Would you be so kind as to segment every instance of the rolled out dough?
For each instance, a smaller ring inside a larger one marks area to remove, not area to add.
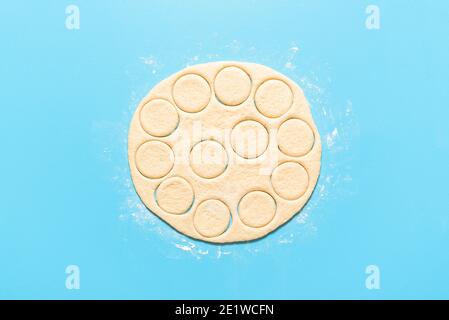
[[[309,106],[300,87],[287,77],[263,65],[230,61],[207,63],[187,68],[158,83],[140,103],[130,124],[128,144],[128,156],[132,178],[136,191],[147,208],[180,232],[197,239],[219,243],[246,241],[263,237],[283,224],[301,210],[311,195],[319,176],[321,156],[320,136],[313,121]]]

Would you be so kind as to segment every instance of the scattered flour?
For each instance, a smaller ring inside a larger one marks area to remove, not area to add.
[[[197,259],[207,257],[211,259],[220,259],[226,256],[244,257],[245,253],[258,254],[268,251],[274,247],[292,244],[317,235],[318,231],[316,224],[330,210],[325,210],[326,204],[337,198],[351,193],[353,180],[351,175],[350,154],[351,145],[358,136],[358,127],[350,99],[341,105],[332,100],[327,88],[331,82],[327,69],[321,68],[317,70],[302,61],[299,46],[294,42],[282,52],[259,52],[255,46],[243,46],[239,41],[235,40],[216,52],[208,51],[206,46],[199,44],[193,55],[184,57],[184,66],[218,60],[232,60],[249,61],[265,64],[279,70],[291,78],[302,87],[310,104],[315,121],[322,136],[323,150],[321,174],[313,195],[302,211],[289,222],[267,237],[253,242],[240,244],[216,245],[193,240],[177,232],[157,217],[147,210],[137,195],[132,185],[127,160],[127,142],[128,126],[133,113],[140,100],[153,85],[160,81],[159,73],[163,73],[165,63],[170,63],[152,55],[138,58],[139,64],[145,67],[133,66],[131,71],[127,70],[125,74],[135,82],[135,90],[131,92],[128,107],[123,114],[122,120],[118,122],[98,121],[93,124],[95,150],[100,150],[99,158],[109,166],[113,175],[111,182],[116,186],[118,197],[122,199],[122,204],[119,210],[118,217],[122,223],[129,223],[137,225],[149,240],[157,238],[156,243],[163,241],[172,245],[172,250],[164,249],[164,254],[170,258],[179,259],[187,254]]]

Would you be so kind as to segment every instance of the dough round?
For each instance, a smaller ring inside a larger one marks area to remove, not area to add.
[[[149,178],[157,179],[167,175],[172,168],[174,163],[174,155],[172,149],[165,143],[158,141],[149,141],[140,146],[137,150],[135,162],[136,162],[136,166],[141,174]]]
[[[169,102],[165,100],[161,99],[154,99],[145,104],[142,108],[140,112],[140,121],[143,128],[147,133],[153,136],[158,137],[162,137],[168,135],[175,130],[177,126],[179,121],[179,117],[177,112],[174,106]]]
[[[224,233],[229,225],[231,217],[229,209],[222,201],[215,199],[210,199],[212,200],[207,200],[198,205],[194,217],[194,224],[197,231],[202,235],[208,238],[218,236]]]
[[[207,81],[202,77],[196,74],[187,74],[178,79],[174,85],[173,92],[173,97],[175,101],[177,106],[183,111],[192,113],[201,111],[206,107],[210,99],[211,94],[210,87]]]
[[[321,140],[306,99],[301,89],[294,81],[270,68],[259,64],[224,61],[191,66],[172,75],[155,86],[138,106],[130,125],[128,143],[128,159],[133,183],[136,191],[147,208],[178,231],[190,237],[213,243],[226,243],[248,241],[263,237],[283,225],[302,209],[313,192],[320,172],[321,154]]]
[[[217,97],[223,104],[231,106],[235,106],[240,104],[244,102],[249,96],[251,91],[251,80],[247,73],[243,70],[239,68],[231,66],[225,68],[220,71],[215,79],[215,93]]]
[[[269,80],[265,82],[257,89],[255,97],[255,103],[257,108],[261,113],[267,117],[272,118],[276,118],[286,113],[291,106],[293,98],[292,92],[290,88],[284,81],[278,80]]]
[[[308,174],[305,168],[301,165],[297,163],[293,162],[287,162],[280,165],[276,168],[274,170],[271,177],[273,188],[278,195],[283,198],[288,200],[292,200],[300,198],[306,191],[308,186],[309,182]]]
[[[176,214],[181,214],[186,212],[191,206],[193,202],[194,198],[194,194],[193,190],[191,186],[185,179],[178,177],[172,177],[163,181],[158,187],[155,193],[155,197],[158,205],[164,210],[169,213]]]
[[[246,120],[239,123],[233,128],[231,136],[231,141],[233,149],[238,155],[244,158],[250,159],[255,158],[259,156],[264,153],[267,148],[269,140],[268,132],[264,126],[260,123],[256,121],[252,120]]]
[[[277,136],[279,148],[281,151],[287,155],[298,157],[306,154],[312,149],[314,142],[314,135],[312,130],[308,124],[304,121],[299,119],[289,119],[282,124],[279,129]]]
[[[218,176],[224,172],[226,168],[228,161],[227,153],[223,146],[219,143],[215,141],[210,140],[206,140],[199,143],[194,146],[191,152],[190,157],[190,163],[192,168],[195,173],[204,178],[210,179]]]
[[[276,211],[276,203],[272,196],[265,192],[261,191],[253,191],[246,194],[241,200],[238,207],[239,216],[242,222],[249,227],[258,228],[262,227],[268,224],[274,218]]]

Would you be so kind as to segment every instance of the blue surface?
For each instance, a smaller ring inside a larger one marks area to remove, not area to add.
[[[400,298],[449,298],[449,92],[448,87],[449,63],[449,2],[371,1],[243,1],[170,1],[147,3],[140,1],[72,1],[80,7],[81,30],[65,29],[65,1],[11,1],[0,4],[1,61],[0,78],[2,156],[1,160],[0,247],[0,298]],[[191,63],[231,59],[263,63],[279,70],[303,86],[320,131],[324,148],[321,177],[317,189],[303,214],[261,241],[237,245],[217,246],[191,240],[174,232],[165,223],[146,215],[129,183],[126,149],[127,126],[137,103],[155,83]],[[365,7],[372,3],[380,6],[381,30],[365,29]],[[81,268],[81,289],[67,291],[65,267],[74,264]],[[381,269],[381,289],[367,290],[365,268],[373,263]]]

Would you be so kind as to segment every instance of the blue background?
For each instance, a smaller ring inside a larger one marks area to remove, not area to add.
[[[0,272],[0,298],[344,298],[449,298],[449,89],[449,2],[445,1],[239,1],[47,1],[11,1],[0,4],[1,57],[0,62],[1,133]],[[127,127],[137,103],[154,84],[189,64],[230,59],[263,63],[281,71],[303,86],[322,136],[323,148],[322,172],[318,186],[304,213],[262,240],[244,244],[220,246],[194,241],[176,233],[143,210],[130,184],[126,151]],[[81,267],[81,289],[67,291],[65,267],[72,264]],[[376,4],[380,7],[381,29],[369,31],[365,26],[367,4]],[[80,6],[81,30],[67,30],[65,8],[72,3]],[[365,268],[372,264],[380,267],[381,289],[367,290]]]

